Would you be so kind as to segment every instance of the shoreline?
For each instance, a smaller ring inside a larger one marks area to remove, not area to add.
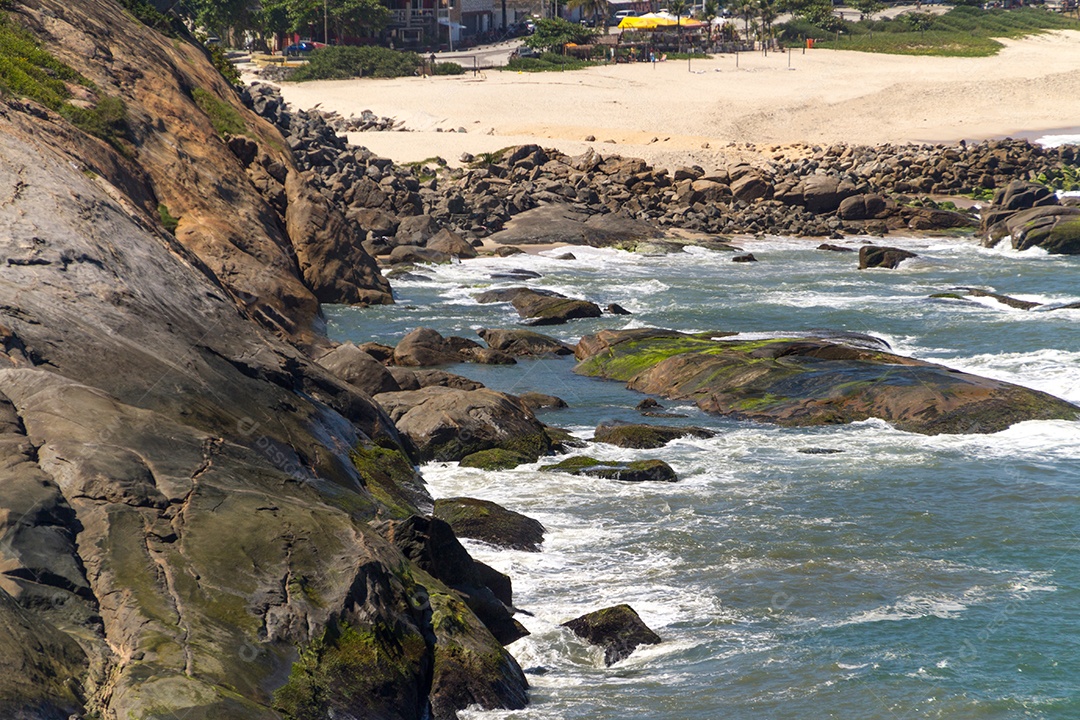
[[[1080,108],[1080,31],[1057,31],[1004,42],[999,54],[985,58],[952,58],[885,55],[835,50],[716,56],[710,60],[596,67],[575,71],[530,74],[499,71],[455,77],[343,80],[281,85],[284,98],[297,108],[318,107],[347,116],[366,110],[402,121],[411,133],[352,133],[349,139],[397,162],[413,162],[439,156],[454,165],[463,152],[475,154],[532,142],[574,156],[589,147],[601,153],[643,158],[656,168],[695,164],[708,168],[776,154],[787,146],[820,145],[945,144],[1022,136],[1074,128]]]

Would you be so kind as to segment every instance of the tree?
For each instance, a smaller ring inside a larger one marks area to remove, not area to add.
[[[772,25],[778,15],[776,6],[773,0],[758,0],[757,5],[757,9],[758,17],[761,23],[762,37],[764,43],[772,36]]]
[[[872,16],[882,10],[886,7],[885,3],[880,0],[849,0],[848,4],[860,13],[860,19],[872,19]]]
[[[339,38],[346,35],[360,36],[367,30],[377,31],[383,29],[390,21],[391,11],[378,0],[332,0],[330,14]]]
[[[754,0],[734,0],[735,4],[735,8],[738,15],[743,18],[745,27],[745,36],[748,41],[750,37],[750,26],[751,20],[755,17],[756,9],[754,4]]]
[[[526,38],[524,43],[531,48],[551,52],[560,52],[567,43],[585,44],[589,42],[595,34],[592,30],[581,25],[559,18],[553,19],[537,19],[535,32]]]
[[[910,12],[903,15],[904,22],[913,30],[917,30],[922,34],[934,24],[936,17],[933,13],[927,12]]]
[[[568,0],[567,7],[571,9],[581,9],[583,14],[594,19],[601,18],[603,22],[603,26],[607,27],[607,19],[610,14],[610,10],[608,0]]]
[[[719,5],[718,0],[705,0],[702,12],[702,21],[709,24],[717,17],[718,17],[720,8]]]
[[[378,0],[263,0],[259,26],[266,35],[306,32],[313,36],[320,35],[325,20],[331,25],[339,38],[346,35],[360,36],[367,30],[380,30],[389,23],[391,11]]]
[[[677,21],[677,25],[681,25],[681,18],[686,15],[689,8],[689,3],[685,0],[668,0],[667,5],[668,12],[676,16]]]

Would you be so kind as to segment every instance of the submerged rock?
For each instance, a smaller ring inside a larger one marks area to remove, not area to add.
[[[715,432],[704,428],[687,426],[667,426],[640,424],[616,423],[612,424],[600,424],[594,431],[594,441],[633,449],[653,449],[662,447],[673,440],[683,437],[710,438],[715,436]]]
[[[461,467],[476,468],[486,470],[493,470],[512,469],[520,465],[534,461],[524,454],[499,448],[493,448],[472,453],[462,458],[459,463]]]
[[[545,529],[538,521],[489,501],[460,497],[435,500],[434,516],[448,522],[458,536],[479,540],[501,547],[538,553],[543,542]]]
[[[859,250],[859,270],[878,267],[890,269],[896,269],[903,260],[918,257],[915,253],[898,248],[879,246],[864,245]]]
[[[589,613],[562,624],[577,635],[591,644],[600,646],[605,651],[605,664],[609,666],[629,656],[641,644],[659,644],[663,640],[643,622],[638,614],[628,605],[622,604]]]
[[[495,329],[481,328],[476,333],[492,348],[513,356],[572,355],[574,351],[572,347],[552,337],[528,330],[520,329]]]
[[[836,340],[802,337],[746,341],[658,330],[640,329],[623,331],[606,331],[583,338],[578,347],[576,373],[627,382],[629,388],[646,393],[694,401],[704,411],[726,416],[796,426],[847,423],[876,417],[907,431],[925,433],[994,433],[1026,419],[1076,419],[1079,407],[1045,393],[957,371],[938,365]]]
[[[615,461],[602,461],[586,456],[575,456],[554,464],[541,466],[540,469],[545,471],[564,472],[575,475],[582,475],[628,482],[676,482],[678,478],[675,472],[667,463],[657,459],[625,462]]]

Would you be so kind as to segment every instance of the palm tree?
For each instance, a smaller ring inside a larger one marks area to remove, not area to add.
[[[687,14],[687,11],[689,7],[687,0],[668,0],[667,5],[668,12],[675,15],[677,19],[677,26],[681,26],[681,17]]]
[[[607,19],[610,13],[608,0],[568,0],[567,7],[571,9],[581,9],[583,14],[593,18],[594,20],[598,17],[603,19],[604,27],[607,25]]]
[[[667,6],[668,12],[676,16],[677,24],[677,31],[680,53],[682,50],[681,17],[688,12],[688,4],[687,0],[668,0]]]
[[[778,14],[773,0],[757,0],[757,11],[761,24],[762,38],[763,44],[767,42],[772,30],[772,24],[775,20]]]
[[[750,25],[751,19],[756,15],[756,8],[753,0],[735,0],[737,12],[744,20],[745,26],[745,36],[748,41],[750,37]]]

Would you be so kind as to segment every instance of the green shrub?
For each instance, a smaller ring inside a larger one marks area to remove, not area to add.
[[[158,211],[162,224],[167,231],[174,234],[178,226],[179,220],[172,216],[167,206],[163,203],[158,205]]]
[[[437,63],[433,69],[433,75],[441,76],[448,75],[462,75],[467,71],[459,64],[451,62],[444,62],[442,63]]]
[[[89,86],[89,82],[78,73],[43,50],[34,36],[11,21],[6,16],[0,15],[0,92],[30,99],[58,112],[71,96],[67,86],[68,82]]]
[[[130,12],[140,22],[168,36],[175,36],[179,28],[183,27],[178,19],[168,17],[159,11],[147,0],[117,0],[120,4]]]
[[[555,53],[548,52],[543,54],[538,58],[511,58],[505,69],[513,71],[534,72],[572,70],[588,67],[597,64],[591,61],[585,61],[569,56],[560,55]]]
[[[59,112],[74,125],[85,132],[105,140],[115,145],[115,141],[127,136],[129,129],[126,103],[120,98],[107,96],[103,96],[98,101],[96,105],[90,108],[84,108],[66,104]]]
[[[220,45],[212,45],[207,47],[212,64],[230,84],[235,86],[241,84],[241,79],[239,71],[236,68],[228,59],[224,50]]]
[[[195,88],[192,92],[192,96],[198,106],[208,117],[217,133],[222,136],[229,135],[240,135],[246,133],[247,127],[239,113],[233,106],[201,88]]]
[[[347,79],[357,77],[380,77],[389,78],[415,75],[422,61],[417,53],[397,51],[377,46],[331,46],[314,51],[306,65],[295,70],[290,79],[296,81],[331,79]]]

